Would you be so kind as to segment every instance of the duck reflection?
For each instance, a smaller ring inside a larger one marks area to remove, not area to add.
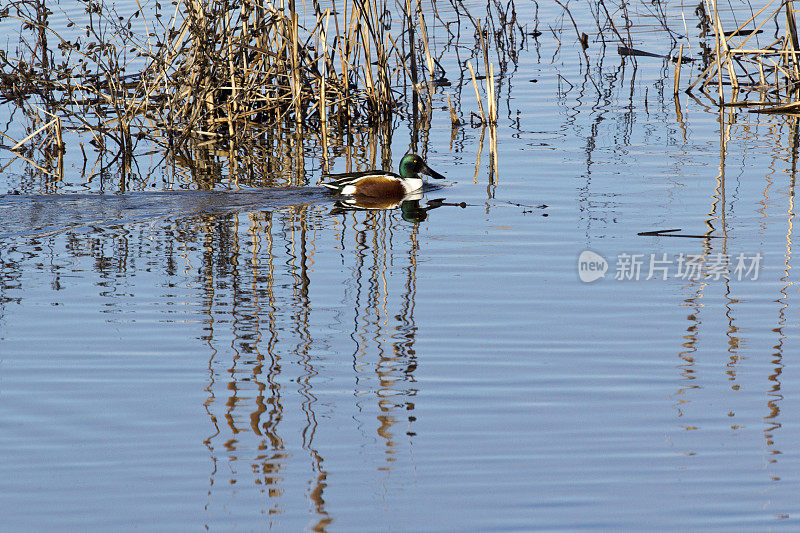
[[[444,198],[429,200],[424,206],[419,203],[423,197],[421,191],[407,195],[400,200],[389,200],[358,195],[354,195],[337,201],[329,214],[336,215],[354,211],[384,211],[400,209],[403,220],[413,223],[421,222],[427,219],[429,211],[444,206],[466,207],[466,203],[446,203]]]

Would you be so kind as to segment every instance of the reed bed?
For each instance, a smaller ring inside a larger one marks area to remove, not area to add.
[[[50,29],[50,11],[43,0],[21,0],[0,10],[0,18],[17,19],[25,33],[15,54],[0,52],[0,98],[17,103],[29,115],[40,117],[40,110],[68,118],[75,129],[91,133],[95,147],[109,148],[108,143],[116,144],[118,158],[130,158],[138,139],[146,137],[175,150],[210,140],[240,143],[263,132],[277,129],[300,134],[315,132],[326,140],[329,122],[343,128],[386,121],[401,102],[395,86],[405,67],[403,46],[412,47],[412,43],[398,43],[387,30],[385,1],[369,2],[342,0],[323,11],[315,1],[312,13],[299,13],[293,0],[268,1],[182,0],[167,21],[158,9],[150,21],[141,9],[128,18],[118,17],[111,6],[83,0],[86,14],[85,32],[70,40]],[[16,142],[13,149],[19,149],[25,142]],[[411,24],[416,13],[408,13]]]
[[[25,26],[36,31],[38,40],[16,59],[2,54],[4,96],[9,99],[38,93],[45,101],[55,102],[74,119],[87,105],[98,107],[119,122],[117,139],[123,147],[128,141],[130,123],[153,125],[178,137],[193,134],[231,136],[244,127],[268,127],[286,120],[302,126],[307,115],[351,122],[360,118],[379,120],[397,104],[390,82],[398,69],[389,70],[390,55],[400,55],[380,19],[387,13],[385,3],[342,0],[341,15],[315,8],[313,17],[302,25],[293,0],[282,0],[277,4],[252,0],[242,2],[183,0],[167,24],[145,20],[142,10],[128,20],[117,20],[107,6],[84,1],[89,18],[85,38],[68,40],[49,29],[46,19],[49,12],[41,2],[16,2],[4,10],[3,16],[17,18]],[[145,28],[146,40],[131,31],[133,19],[140,19]],[[62,59],[72,60],[58,64],[46,43],[56,41]],[[109,130],[87,122],[86,127],[104,134]],[[130,73],[131,65],[143,65],[141,69]],[[159,37],[153,30],[156,24],[162,32]]]
[[[721,4],[715,0],[704,0],[696,12],[701,18],[701,26],[713,35],[713,47],[711,51],[711,60],[695,80],[688,86],[687,93],[697,88],[721,106],[754,107],[756,112],[800,113],[800,52],[794,0],[769,0],[759,7],[750,9],[748,18],[744,22],[736,23],[736,14],[729,4]],[[676,89],[679,70],[676,68]]]
[[[6,139],[6,146],[56,180],[63,175],[64,130],[89,137],[88,144],[80,143],[84,169],[92,173],[123,173],[119,189],[126,189],[127,174],[138,174],[143,185],[148,179],[136,170],[135,154],[142,154],[142,140],[156,145],[145,154],[161,151],[164,158],[185,169],[199,186],[212,186],[207,177],[223,173],[248,179],[294,171],[285,183],[302,185],[304,148],[312,142],[326,171],[329,152],[349,154],[355,137],[368,138],[370,146],[388,145],[398,117],[410,119],[413,131],[410,149],[418,150],[419,130],[429,127],[435,88],[450,85],[439,62],[442,51],[435,49],[420,0],[389,4],[385,1],[333,0],[324,8],[316,1],[298,6],[294,0],[179,0],[168,12],[159,4],[123,17],[101,0],[75,0],[85,8],[80,20],[68,19],[67,29],[55,30],[47,0],[13,0],[0,11],[0,20],[16,20],[20,26],[19,46],[0,52],[0,101],[11,102],[30,122],[25,139]],[[472,27],[470,55],[484,71],[471,77],[481,114],[470,113],[472,126],[496,126],[498,93],[493,58],[497,60],[499,78],[514,66],[525,33],[516,18],[513,2],[496,4],[485,21],[473,18],[459,0],[450,0],[460,26],[457,35],[445,23],[438,26],[448,33],[448,46],[460,46],[462,20]],[[459,127],[462,102],[460,90],[446,95],[454,128]],[[391,165],[391,155],[382,151],[380,166]],[[89,148],[101,155],[95,163],[85,156]],[[432,18],[441,21],[434,2]],[[485,80],[485,90],[479,91],[479,80]]]

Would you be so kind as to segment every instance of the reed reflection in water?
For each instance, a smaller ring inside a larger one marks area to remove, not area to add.
[[[543,515],[541,524],[574,526],[645,523],[641,510],[663,501],[659,519],[677,527],[700,524],[712,513],[720,525],[735,525],[738,515],[765,525],[793,511],[794,380],[787,361],[797,334],[796,298],[791,275],[794,157],[782,144],[786,132],[757,138],[774,157],[764,182],[728,175],[742,149],[728,115],[723,136],[714,131],[715,151],[686,157],[674,196],[653,192],[672,167],[649,166],[658,179],[637,181],[626,202],[615,180],[583,179],[580,188],[555,178],[541,187],[565,187],[574,197],[555,196],[553,216],[545,218],[490,197],[476,209],[485,188],[452,184],[446,194],[471,203],[468,209],[435,209],[423,223],[408,223],[401,210],[330,213],[333,202],[178,216],[0,240],[4,364],[0,420],[21,421],[16,431],[0,435],[7,458],[0,475],[23,473],[19,495],[44,490],[45,499],[72,506],[74,524],[107,528],[143,508],[165,517],[196,516],[203,505],[208,528],[269,523],[279,528],[345,526],[358,522],[367,508],[380,520],[408,519],[412,529],[439,518],[440,530],[457,510],[459,523],[523,525]],[[576,251],[595,246],[609,258],[619,252],[716,254],[773,250],[759,280],[601,282],[584,286],[575,277]],[[635,234],[677,219],[693,234],[712,229],[719,239],[669,239]],[[527,175],[511,167],[495,191],[504,194]],[[644,160],[649,141],[633,138],[628,146]],[[618,153],[608,148],[593,153],[594,161],[613,162]],[[661,219],[654,221],[654,201],[672,202]],[[103,515],[94,511],[109,495],[115,501]],[[96,490],[68,491],[105,479]],[[12,496],[9,505],[25,509],[23,496]]]
[[[202,224],[202,261],[199,270],[209,360],[206,408],[212,429],[205,441],[214,467],[210,476],[209,512],[215,512],[213,502],[234,483],[241,492],[243,484],[251,484],[264,498],[263,504],[270,514],[286,512],[286,469],[305,468],[307,504],[320,521],[313,528],[323,528],[330,520],[325,504],[325,490],[328,483],[325,456],[317,441],[317,434],[329,434],[334,427],[362,445],[347,446],[366,460],[374,462],[376,470],[391,470],[395,454],[408,450],[413,433],[416,356],[414,347],[416,327],[414,316],[417,257],[419,253],[418,226],[406,223],[396,212],[357,213],[343,216],[332,233],[337,242],[318,247],[320,210],[302,208],[276,212],[251,212],[238,218],[219,219]],[[316,304],[316,295],[321,295],[325,304]]]
[[[97,335],[98,343],[84,355],[92,361],[110,357],[110,362],[84,370],[82,357],[63,360],[66,372],[47,378],[71,383],[84,372],[102,375],[108,364],[119,364],[122,382],[131,377],[132,358],[152,352],[159,355],[149,372],[155,373],[172,358],[171,373],[195,375],[205,365],[205,397],[201,404],[207,415],[207,432],[202,438],[210,464],[206,509],[210,517],[254,513],[303,515],[304,507],[311,511],[321,530],[330,520],[325,503],[327,480],[326,445],[350,468],[372,463],[375,477],[390,475],[397,453],[409,453],[414,431],[415,368],[415,305],[419,226],[403,220],[402,211],[350,212],[328,219],[329,204],[261,211],[192,215],[171,220],[127,225],[122,228],[90,228],[42,237],[6,238],[0,247],[1,301],[0,320],[16,319],[14,306],[43,291],[54,306],[71,304],[81,292],[83,304],[71,312]],[[36,317],[45,331],[39,348],[54,353],[69,353],[86,342],[54,313]],[[139,387],[167,412],[180,412],[167,396],[145,385],[158,377],[151,374]],[[92,388],[74,394],[76,408],[91,405]],[[6,353],[26,353],[18,344],[4,342]],[[77,429],[63,428],[67,434],[79,441],[84,438]],[[90,414],[89,427],[97,422]]]

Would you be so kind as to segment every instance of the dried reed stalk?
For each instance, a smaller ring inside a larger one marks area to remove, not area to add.
[[[471,63],[468,59],[467,64],[471,76],[472,82],[479,108],[481,121],[483,123],[487,123],[486,115],[485,115],[483,106],[474,70]]]
[[[451,121],[451,126],[455,128],[461,124],[461,122],[459,118],[452,105],[449,93],[446,95]]]
[[[683,43],[681,43],[679,49],[678,57],[676,63],[674,74],[674,89],[673,94],[676,95],[678,94],[680,82],[680,72],[683,53]]]

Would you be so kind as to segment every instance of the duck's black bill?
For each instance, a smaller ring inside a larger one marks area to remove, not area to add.
[[[423,171],[427,174],[433,178],[440,179],[446,179],[446,177],[436,172],[426,165]]]

